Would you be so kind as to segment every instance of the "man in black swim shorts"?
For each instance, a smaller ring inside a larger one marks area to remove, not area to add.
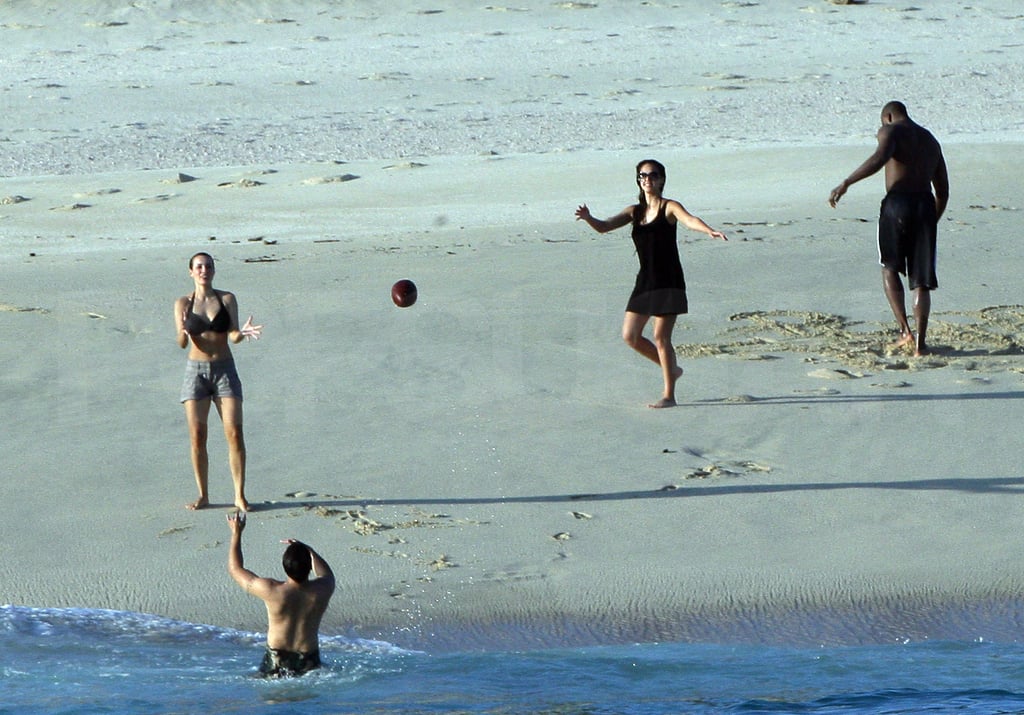
[[[259,673],[264,677],[293,677],[321,667],[321,663],[318,649],[308,653],[304,653],[268,647],[259,668]]]
[[[267,607],[268,619],[267,650],[258,671],[264,677],[280,677],[297,676],[320,667],[319,642],[319,626],[335,588],[335,578],[329,565],[310,547],[293,539],[284,540],[288,545],[282,557],[282,564],[288,579],[284,581],[260,577],[244,567],[241,543],[241,535],[246,523],[245,512],[238,511],[226,517],[232,533],[228,561],[228,570],[233,579],[248,592],[262,599]],[[316,578],[309,579],[311,569]]]
[[[892,100],[883,107],[881,115],[882,125],[877,134],[878,144],[873,154],[831,192],[829,202],[833,209],[851,185],[874,174],[884,167],[887,193],[881,205],[878,227],[878,247],[885,293],[902,335],[892,348],[913,347],[915,357],[927,354],[926,334],[931,302],[930,291],[937,287],[935,267],[937,222],[947,206],[949,195],[948,175],[940,144],[929,131],[911,120],[903,103]],[[913,312],[917,331],[916,339],[909,323],[905,306],[905,296],[901,273],[907,275],[914,298]]]

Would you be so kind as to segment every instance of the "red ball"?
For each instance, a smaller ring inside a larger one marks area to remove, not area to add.
[[[391,295],[392,299],[396,306],[403,308],[412,306],[416,302],[418,295],[417,287],[411,280],[403,279],[398,281],[392,286]]]

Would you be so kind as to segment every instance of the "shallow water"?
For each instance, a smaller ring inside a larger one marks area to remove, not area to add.
[[[185,713],[198,712],[379,713],[438,712],[493,713],[537,712],[558,713],[819,713],[1024,712],[1024,645],[980,642],[928,642],[897,645],[817,648],[669,643],[506,652],[429,653],[406,650],[384,642],[328,637],[321,642],[325,668],[299,679],[274,681],[253,677],[262,652],[261,635],[133,613],[83,609],[38,609],[0,606],[0,713]]]

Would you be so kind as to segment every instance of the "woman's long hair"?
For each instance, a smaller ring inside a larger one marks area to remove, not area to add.
[[[646,164],[650,164],[654,166],[660,174],[663,179],[667,179],[665,167],[659,161],[651,159],[646,159],[639,162],[636,166],[636,180],[639,187],[640,184],[639,173],[642,166]],[[646,214],[647,207],[646,196],[642,188],[639,192],[638,204],[633,217],[633,222],[636,223],[640,222]]]

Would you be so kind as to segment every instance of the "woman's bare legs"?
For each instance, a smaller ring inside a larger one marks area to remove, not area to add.
[[[208,418],[211,402],[209,398],[200,400],[188,400],[184,404],[191,446],[191,459],[199,495],[197,500],[188,504],[186,508],[193,510],[204,508],[209,505],[208,490],[208,476],[209,460],[207,448],[208,424]]]
[[[242,401],[233,397],[224,397],[214,400],[221,417],[228,449],[229,465],[232,475],[234,487],[234,506],[243,511],[249,511],[249,506],[244,493],[246,469],[246,452],[242,424]]]
[[[194,511],[209,506],[208,480],[209,468],[209,459],[207,446],[208,432],[208,419],[211,402],[210,398],[200,400],[189,400],[184,403],[190,437],[192,462],[199,495],[197,499],[185,507]],[[246,453],[242,428],[242,402],[235,398],[217,398],[215,402],[223,423],[235,493],[234,503],[237,508],[246,511],[250,509],[244,494],[246,459]]]
[[[677,364],[675,352],[671,339],[676,317],[675,315],[654,316],[653,341],[643,336],[643,330],[651,316],[634,313],[626,311],[622,334],[625,342],[636,351],[662,368],[664,384],[663,398],[649,406],[653,408],[675,407],[675,385],[683,370]]]
[[[676,382],[682,371],[678,366],[674,347],[672,343],[672,334],[676,319],[676,315],[654,316],[653,327],[654,342],[659,356],[659,363],[662,369],[664,384],[664,392],[662,399],[649,406],[653,408],[662,408],[676,406],[675,389]]]

